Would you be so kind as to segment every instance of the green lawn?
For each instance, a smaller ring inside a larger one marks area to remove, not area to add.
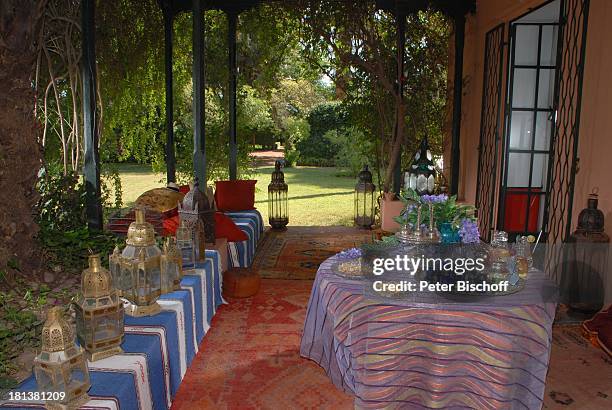
[[[355,178],[336,176],[341,172],[336,168],[297,167],[285,169],[285,178],[289,188],[289,224],[295,226],[319,226],[352,225],[353,211],[353,190],[355,183]],[[123,199],[125,205],[129,207],[142,192],[155,187],[163,186],[164,174],[154,174],[148,166],[123,164],[118,166],[122,181]],[[262,167],[257,169],[253,178],[257,179],[256,192],[256,205],[267,225],[267,186],[270,180],[273,167]]]

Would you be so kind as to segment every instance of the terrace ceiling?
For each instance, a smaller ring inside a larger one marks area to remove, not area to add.
[[[375,1],[377,8],[394,13],[398,12],[405,15],[429,8],[439,10],[445,14],[452,16],[459,14],[464,14],[475,11],[476,4],[476,0],[370,0]],[[263,2],[290,3],[294,1],[276,0],[207,0],[205,3],[205,8],[211,10],[211,9],[220,10],[230,13],[239,13],[249,9]],[[174,15],[184,12],[190,12],[193,7],[193,0],[159,0],[161,7],[166,10],[170,10]],[[339,2],[344,0],[336,0]]]

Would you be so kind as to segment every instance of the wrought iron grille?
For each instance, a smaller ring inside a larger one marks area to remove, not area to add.
[[[575,177],[578,161],[577,153],[583,78],[589,5],[589,0],[563,0],[561,8],[561,28],[559,34],[558,66],[556,94],[557,107],[556,120],[553,135],[553,144],[550,177],[550,194],[548,198],[546,221],[547,241],[551,243],[563,242],[570,235],[572,207]]]
[[[485,42],[485,49],[483,89],[481,115],[479,151],[476,198],[476,206],[478,210],[478,219],[480,234],[483,239],[488,242],[493,221],[495,193],[497,184],[497,158],[500,125],[500,120],[502,88],[504,37],[504,24],[501,24],[487,32]]]

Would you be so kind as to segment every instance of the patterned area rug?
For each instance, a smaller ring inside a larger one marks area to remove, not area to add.
[[[261,289],[257,295],[250,299],[229,300],[229,305],[223,305],[217,315],[181,385],[173,404],[173,409],[303,409],[353,409],[352,397],[336,389],[320,366],[299,356],[299,347],[306,308],[312,284],[308,281],[263,280]],[[603,351],[592,346],[584,339],[578,326],[554,326],[553,345],[544,401],[544,409],[612,409],[612,362]]]
[[[360,246],[363,242],[372,242],[372,231],[349,227],[289,227],[287,231],[281,232],[268,231],[265,238],[259,246],[253,268],[258,271],[262,278],[314,280],[319,264],[329,257],[345,249]]]
[[[229,305],[223,305],[213,320],[211,329],[204,339],[199,352],[182,382],[172,408],[185,410],[204,409],[353,409],[352,398],[339,390],[329,381],[324,371],[316,364],[299,356],[299,347],[306,308],[312,284],[308,281],[263,280],[259,293],[252,298],[229,300]]]

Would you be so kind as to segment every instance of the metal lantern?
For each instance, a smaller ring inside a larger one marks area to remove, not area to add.
[[[60,401],[46,402],[47,407],[66,408],[78,408],[89,400],[87,392],[90,387],[90,379],[83,349],[75,344],[74,332],[71,326],[66,320],[60,307],[54,307],[49,310],[42,332],[42,345],[41,352],[34,360],[34,372],[37,383],[37,390],[43,392],[52,392],[65,393]]]
[[[161,263],[161,252],[155,241],[155,234],[153,226],[145,221],[144,210],[136,209],[135,214],[136,220],[130,224],[127,235],[126,246],[119,256],[117,249],[110,259],[111,271],[118,279],[117,283],[121,284],[121,295],[132,303],[126,309],[126,314],[133,316],[147,316],[157,314],[161,309],[156,299],[161,295],[161,280],[162,276]]]
[[[178,202],[178,211],[181,222],[192,231],[193,242],[195,246],[196,255],[196,259],[201,260],[205,259],[206,227],[207,222],[210,226],[210,211],[208,201],[205,196],[200,192],[198,180],[196,179],[190,190],[185,196],[182,203]],[[213,223],[212,227],[213,237],[211,243],[215,243],[214,236],[214,209],[212,209],[212,217]]]
[[[609,237],[604,231],[604,213],[598,209],[598,199],[597,190],[588,196],[587,207],[579,213],[577,230],[568,239],[569,265],[563,276],[564,280],[562,287],[570,310],[582,313],[595,313],[603,307],[605,283],[608,270]]]
[[[415,154],[413,161],[409,167],[408,171],[405,172],[404,183],[404,188],[415,190],[419,195],[430,194],[434,194],[435,191],[436,171],[434,166],[433,157],[429,148],[428,139],[426,136],[421,142],[419,150]]]
[[[354,219],[355,225],[365,228],[370,228],[374,223],[374,193],[376,188],[372,181],[372,175],[367,165],[365,165],[363,170],[358,175],[358,181],[355,187],[354,200]]]
[[[195,239],[192,230],[187,226],[182,219],[179,226],[176,231],[176,245],[181,256],[181,262],[183,267],[189,266],[191,268],[195,267],[196,258],[196,254]]]
[[[269,222],[272,228],[279,230],[285,229],[289,221],[288,214],[288,186],[284,180],[284,174],[281,170],[281,162],[276,160],[275,169],[272,174],[271,182],[268,186],[268,192]]]
[[[170,237],[165,240],[161,257],[161,270],[162,274],[161,285],[161,293],[163,294],[172,292],[180,289],[180,282],[183,276],[182,265],[182,257],[176,245],[175,238]]]
[[[83,271],[81,281],[81,290],[77,295],[77,299],[75,303],[77,336],[80,344],[85,348],[89,360],[94,361],[124,352],[120,346],[124,333],[124,311],[123,304],[113,286],[110,272],[102,267],[99,255],[90,255],[89,260],[89,267]]]

